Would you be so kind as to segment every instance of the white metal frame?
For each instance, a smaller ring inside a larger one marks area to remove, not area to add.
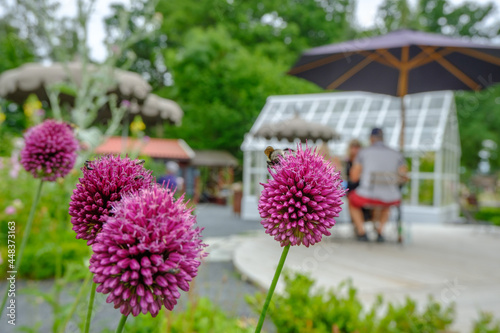
[[[269,97],[259,116],[245,138],[241,148],[244,152],[243,191],[242,217],[248,219],[258,219],[257,202],[261,187],[258,183],[266,181],[267,173],[264,150],[269,144],[276,148],[294,147],[298,141],[291,143],[286,140],[266,139],[253,136],[263,124],[278,123],[293,117],[295,112],[299,112],[302,118],[309,121],[318,120],[324,125],[332,126],[340,135],[341,140],[327,143],[331,152],[335,156],[344,156],[349,140],[356,138],[367,144],[369,131],[374,126],[382,127],[386,133],[386,143],[393,148],[398,149],[401,122],[400,115],[400,103],[399,98],[383,95],[358,92],[344,92],[340,93],[276,96]],[[405,101],[407,118],[405,132],[405,156],[410,159],[410,188],[403,209],[405,220],[416,221],[420,218],[432,222],[440,222],[458,217],[457,197],[453,191],[457,191],[459,178],[460,144],[453,92],[442,91],[405,96]],[[433,192],[432,205],[423,205],[418,199],[423,180],[432,180]],[[425,172],[421,170],[421,158],[430,152],[434,157],[434,172]],[[308,142],[309,145],[322,144],[318,142]],[[444,189],[445,182],[451,188]]]

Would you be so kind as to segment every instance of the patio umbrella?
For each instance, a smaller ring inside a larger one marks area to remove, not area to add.
[[[288,73],[311,81],[326,89],[354,90],[378,93],[401,97],[401,123],[400,150],[404,149],[404,139],[405,113],[404,96],[413,93],[441,90],[479,90],[496,83],[500,82],[500,46],[477,43],[470,40],[408,30],[399,30],[385,35],[318,47],[306,51]]]
[[[0,76],[0,97],[10,100],[18,104],[22,104],[30,94],[36,94],[41,101],[49,101],[45,87],[48,85],[73,80],[78,84],[81,82],[82,74],[82,62],[75,61],[67,64],[67,66],[61,63],[54,63],[48,66],[38,63],[28,63],[14,69],[3,72]],[[114,68],[111,73],[102,72],[103,76],[113,75],[115,82],[107,93],[116,93],[119,101],[128,100],[141,102],[145,100],[152,88],[139,74]],[[96,71],[99,69],[95,65],[87,64],[86,71]],[[71,103],[74,97],[62,94],[62,100]]]
[[[280,140],[282,139],[286,139],[291,142],[298,137],[301,141],[310,140],[315,141],[319,139],[326,141],[339,138],[339,135],[334,130],[327,126],[320,124],[306,121],[297,114],[293,118],[277,123],[264,125],[253,135],[270,139],[274,137]]]

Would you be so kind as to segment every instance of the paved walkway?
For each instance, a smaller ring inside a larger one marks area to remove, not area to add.
[[[241,234],[257,230],[262,230],[262,227],[258,221],[247,221],[243,220],[238,216],[232,212],[232,208],[228,206],[224,206],[211,204],[197,204],[195,212],[197,219],[198,226],[204,227],[202,234],[204,239],[212,237],[224,237]]]
[[[456,320],[453,329],[462,332],[470,332],[472,320],[478,318],[478,310],[492,311],[496,318],[500,318],[500,228],[460,225],[412,225],[411,230],[412,237],[409,244],[401,245],[394,243],[360,243],[345,237],[353,228],[348,225],[339,225],[334,227],[334,232],[344,236],[343,238],[330,238],[310,248],[295,247],[290,250],[285,266],[289,269],[308,272],[320,287],[336,287],[341,281],[351,278],[361,298],[367,305],[374,301],[376,295],[381,293],[387,301],[402,302],[407,294],[423,306],[426,302],[429,294],[442,303],[456,302]],[[281,253],[280,245],[271,237],[262,232],[259,236],[245,239],[235,250],[232,261],[239,272],[261,287],[268,288]],[[278,293],[283,291],[283,285],[281,281],[277,288]]]
[[[491,312],[500,319],[500,228],[451,225],[445,226],[413,225],[410,242],[402,246],[392,242],[381,244],[372,243],[364,244],[351,241],[352,227],[348,225],[336,225],[333,230],[335,236],[309,248],[297,247],[291,249],[286,264],[288,268],[309,272],[320,286],[331,287],[348,278],[352,278],[355,287],[359,289],[362,300],[369,304],[378,292],[384,294],[386,300],[401,301],[406,294],[424,304],[429,293],[442,303],[456,301],[457,311],[455,327],[457,331],[470,332],[470,325],[480,308]],[[197,212],[199,225],[205,227],[203,234],[210,253],[200,270],[194,289],[195,294],[208,297],[232,316],[255,316],[244,300],[243,294],[254,294],[258,288],[243,282],[249,280],[261,288],[268,289],[281,252],[279,244],[271,237],[265,234],[262,226],[256,221],[243,221],[233,214],[229,207],[210,205],[198,205]],[[39,332],[50,332],[51,312],[41,298],[19,293],[19,325],[32,324],[37,321],[43,321]],[[105,327],[116,323],[119,314],[99,294],[96,301],[102,307],[95,319],[95,327]],[[20,281],[19,290],[25,289],[27,285],[45,291],[50,289],[52,281],[29,282]],[[0,332],[13,332],[12,327],[5,328],[5,321],[0,318]],[[64,303],[70,302],[73,294],[69,289],[64,295]],[[389,240],[396,237],[394,227],[387,230]],[[243,281],[233,272],[233,263],[242,275]],[[5,287],[5,283],[0,283],[0,293]],[[283,285],[279,284],[278,291],[283,291]]]
[[[262,228],[258,222],[243,221],[231,211],[230,207],[207,204],[199,204],[196,209],[198,225],[205,228],[203,235],[204,242],[210,245],[208,249],[210,254],[199,268],[199,274],[191,286],[193,295],[210,298],[212,302],[223,309],[228,316],[239,317],[258,317],[245,300],[245,295],[254,295],[259,289],[247,281],[242,280],[234,271],[231,261],[234,250],[248,234]],[[50,332],[53,320],[51,308],[39,296],[35,297],[27,293],[28,289],[41,292],[49,292],[53,285],[53,280],[39,281],[31,281],[19,280],[17,287],[19,291],[16,298],[17,310],[17,326],[7,325],[7,317],[0,318],[0,333],[10,333],[18,332],[20,327],[25,326],[33,327],[37,322],[40,326],[35,330],[41,333]],[[98,293],[96,297],[95,310],[92,326],[93,331],[99,332],[104,328],[114,329],[120,318],[120,313],[110,304],[105,303],[106,296]],[[79,289],[80,284],[72,284],[67,286],[61,296],[61,303],[68,306],[72,304],[75,295]],[[75,316],[74,321],[69,322],[67,332],[78,332],[77,326],[79,319]],[[177,310],[182,310],[188,298],[186,294],[180,298]],[[4,293],[6,284],[3,279],[0,283],[0,296]],[[86,310],[86,302],[82,302],[82,306],[78,309],[79,313],[84,314]],[[273,327],[268,325],[268,332],[273,332]]]

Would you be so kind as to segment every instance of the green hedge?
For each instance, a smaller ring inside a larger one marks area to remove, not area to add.
[[[481,221],[485,221],[490,222],[495,225],[500,226],[500,207],[481,207],[479,211],[475,214],[475,219]]]
[[[350,281],[342,282],[337,289],[327,290],[312,288],[315,281],[304,275],[298,274],[294,276],[285,274],[285,293],[281,295],[275,294],[268,312],[268,318],[274,322],[277,333],[316,333],[347,332],[366,333],[449,332],[455,316],[454,304],[443,306],[430,297],[426,306],[420,309],[414,300],[407,298],[403,304],[394,304],[384,301],[382,296],[378,296],[373,305],[368,308],[364,307],[355,288]],[[473,333],[500,333],[499,324],[490,315],[482,313],[480,319],[475,323]],[[261,293],[247,299],[256,311],[260,311],[266,295]]]
[[[54,277],[58,268],[62,269],[61,273],[63,274],[67,265],[80,264],[90,256],[90,249],[83,240],[77,240],[71,224],[68,209],[71,195],[80,174],[80,170],[74,170],[64,179],[60,179],[55,182],[45,182],[42,189],[42,195],[36,211],[32,229],[23,257],[23,262],[18,277],[33,279],[44,279]],[[11,178],[7,168],[0,169],[0,180],[7,191],[2,194],[0,202],[0,239],[7,239],[7,221],[16,221],[16,243],[18,252],[21,244],[22,237],[33,199],[35,190],[40,182],[22,169],[17,178]],[[6,273],[7,255],[6,242],[0,242],[0,250],[3,262],[0,266],[0,277]],[[16,206],[16,213],[8,216],[5,209],[9,206]]]

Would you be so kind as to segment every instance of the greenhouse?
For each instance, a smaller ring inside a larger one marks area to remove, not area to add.
[[[258,183],[267,181],[268,173],[264,151],[267,146],[278,148],[294,147],[300,141],[290,142],[285,139],[267,139],[256,135],[257,131],[264,125],[280,123],[298,115],[306,121],[330,126],[341,138],[327,142],[330,154],[339,157],[343,160],[350,140],[358,139],[366,146],[369,142],[369,133],[373,127],[381,127],[385,134],[385,143],[395,149],[399,149],[399,138],[401,131],[401,102],[400,98],[376,94],[356,92],[341,92],[304,95],[273,96],[269,97],[259,116],[246,136],[241,147],[244,154],[242,214],[243,219],[259,220],[257,205],[262,186]],[[405,143],[404,152],[408,165],[410,181],[403,187],[403,221],[408,222],[424,222],[437,223],[456,220],[459,213],[458,198],[460,147],[457,119],[453,93],[449,91],[434,92],[409,95],[404,98],[406,109],[404,139]],[[320,140],[316,142],[307,141],[309,145],[320,145],[324,143]],[[344,220],[349,219],[345,209],[340,219]]]

